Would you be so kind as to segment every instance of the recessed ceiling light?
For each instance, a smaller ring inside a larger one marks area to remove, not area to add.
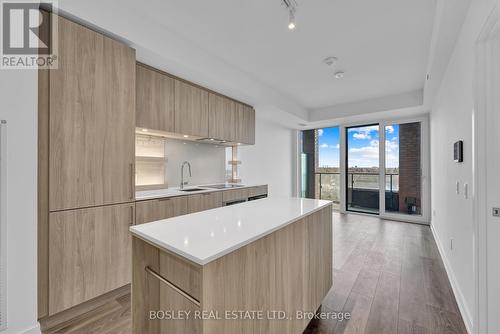
[[[190,136],[186,135],[183,135],[184,138],[188,138]]]
[[[214,138],[210,138],[210,141],[214,141]]]
[[[341,71],[339,71],[335,73],[335,77],[336,79],[340,79],[344,78],[345,72]]]
[[[338,60],[338,58],[336,57],[330,56],[332,57],[328,57],[323,60],[323,61],[326,65],[331,66],[335,64]]]
[[[146,129],[142,129],[143,132],[148,132],[150,130]]]

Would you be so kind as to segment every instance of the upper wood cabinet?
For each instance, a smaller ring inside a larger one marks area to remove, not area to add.
[[[253,108],[218,94],[210,93],[209,96],[209,137],[236,143],[251,144],[255,144],[255,113]]]
[[[188,196],[188,212],[191,213],[198,212],[215,208],[222,207],[222,192],[217,192],[207,193],[192,195]]]
[[[208,137],[209,133],[208,126],[208,91],[205,90],[199,87],[180,80],[175,80],[175,132],[182,134],[200,137]]]
[[[139,127],[169,132],[175,132],[174,111],[174,79],[166,75],[145,66],[138,64],[136,68],[136,88],[137,93],[136,98],[136,125]]]
[[[237,106],[238,106],[236,120],[236,128],[235,133],[236,139],[235,141],[240,143],[252,145],[255,144],[255,111],[253,108],[243,104],[238,103]]]
[[[150,222],[173,217],[183,215],[188,213],[187,200],[186,195],[181,197],[165,198],[151,200],[141,201],[136,203],[136,223],[137,225]]]
[[[211,93],[209,95],[209,137],[221,140],[231,141],[232,142],[236,140],[236,119],[238,110],[237,109],[237,104],[232,100],[223,96]]]
[[[49,314],[52,315],[76,305],[123,286],[131,282],[131,238],[129,232],[129,227],[134,221],[134,203],[55,212],[49,214],[49,253],[50,257],[49,266]]]
[[[134,177],[135,143],[135,50],[123,44],[59,16],[58,21],[58,50],[59,68],[50,71],[49,80],[49,187],[50,191],[49,206],[52,211],[127,202],[134,199],[135,194]]]

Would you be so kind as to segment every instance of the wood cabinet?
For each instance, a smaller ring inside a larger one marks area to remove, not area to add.
[[[235,132],[235,142],[251,145],[255,144],[255,112],[253,108],[243,104],[237,104],[237,111],[235,125],[236,123]]]
[[[247,188],[243,188],[245,189],[235,189],[227,190],[223,191],[223,197],[222,199],[223,203],[229,202],[233,201],[246,200],[248,199],[248,195],[249,193]]]
[[[183,196],[181,197],[165,198],[136,202],[136,223],[137,225],[150,222],[173,217],[183,215],[188,213],[188,204],[187,196]]]
[[[49,199],[51,211],[62,210],[127,202],[134,199],[135,121],[135,50],[121,43],[111,39],[59,16],[58,69],[50,70],[49,81],[49,109]]]
[[[209,137],[236,143],[251,144],[255,144],[255,112],[253,108],[218,94],[210,93],[209,98]]]
[[[208,128],[209,121],[208,112],[208,91],[196,86],[180,80],[175,80],[175,132],[181,134],[199,137],[208,137],[209,133]]]
[[[211,93],[209,95],[209,137],[212,138],[234,142],[236,141],[236,119],[238,111],[237,103],[230,99],[220,95]]]
[[[55,212],[49,214],[49,253],[50,257],[49,266],[49,314],[52,315],[130,283],[131,279],[131,238],[129,234],[129,227],[134,221],[134,203],[101,207]]]
[[[136,71],[136,93],[136,126],[138,127],[163,131],[170,132],[175,132],[174,113],[174,84],[175,80],[173,78],[141,64],[137,64]]]
[[[289,333],[302,333],[310,321],[305,317],[279,321],[267,318],[254,321],[240,319],[224,319],[225,312],[232,309],[241,312],[260,310],[264,313],[279,310],[289,314],[296,314],[297,310],[314,314],[332,286],[333,250],[332,207],[329,205],[317,211],[309,214],[242,247],[234,250],[203,265],[196,264],[179,254],[174,254],[155,247],[139,238],[133,237],[133,266],[134,274],[132,286],[133,334],[187,333],[194,334],[201,333],[205,334],[262,333],[276,334]],[[221,319],[193,317],[186,319],[171,319],[167,321],[149,321],[148,316],[150,310],[190,311],[221,315]],[[151,270],[143,270],[147,265]]]
[[[248,189],[248,197],[252,197],[266,195],[268,194],[268,186],[266,185],[260,185],[262,186],[257,186],[249,188]]]
[[[210,192],[212,193],[207,193],[192,195],[188,196],[188,212],[191,213],[207,210],[223,206],[222,205],[222,192]]]

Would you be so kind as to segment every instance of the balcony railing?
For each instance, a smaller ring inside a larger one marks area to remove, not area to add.
[[[378,209],[379,184],[379,174],[366,172],[349,172],[347,180],[348,194],[348,204],[366,207],[374,209]],[[317,198],[330,200],[337,204],[340,203],[340,193],[341,189],[340,182],[340,173],[336,172],[319,172],[315,173],[317,185]],[[386,174],[386,210],[394,211],[399,209],[399,174]]]

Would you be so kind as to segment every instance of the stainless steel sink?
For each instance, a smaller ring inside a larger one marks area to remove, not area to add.
[[[197,188],[188,188],[186,189],[178,189],[181,191],[185,192],[189,192],[202,191],[207,189]]]
[[[235,188],[244,187],[244,185],[236,184],[216,184],[212,185],[204,185],[203,187],[207,188],[216,189],[230,189]]]

